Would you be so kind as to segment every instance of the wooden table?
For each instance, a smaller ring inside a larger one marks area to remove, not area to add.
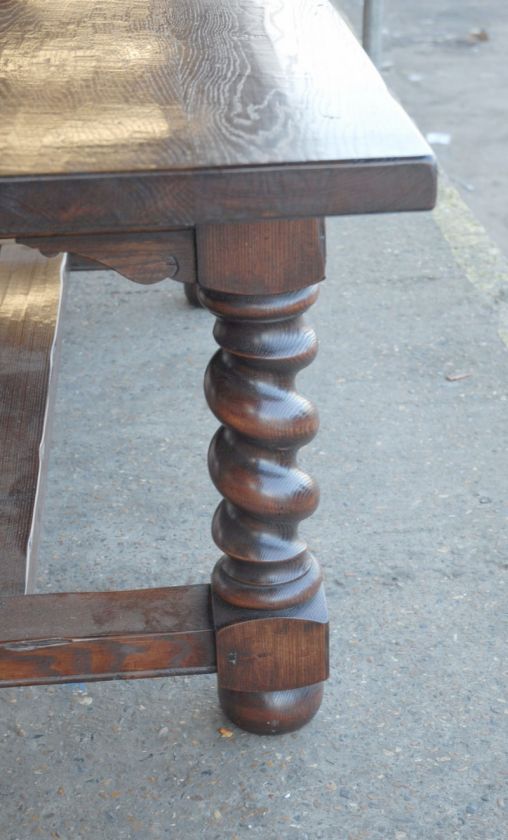
[[[54,0],[5,0],[0,11],[0,234],[51,255],[66,251],[85,266],[108,266],[137,282],[150,283],[170,277],[198,287],[200,301],[216,318],[214,334],[220,347],[204,377],[207,401],[221,424],[209,450],[209,473],[224,499],[213,518],[213,538],[222,552],[209,585],[123,592],[22,595],[28,570],[12,539],[4,541],[0,587],[0,686],[218,671],[220,702],[232,720],[251,731],[273,733],[299,728],[317,712],[327,671],[327,616],[319,565],[298,533],[298,525],[319,504],[316,483],[296,465],[296,451],[313,438],[319,424],[314,406],[295,389],[294,375],[316,356],[316,336],[302,316],[315,300],[325,269],[323,216],[431,209],[435,199],[435,167],[429,147],[386,88],[339,15],[325,0],[97,0],[63,4]],[[33,481],[24,518],[39,516]],[[4,474],[16,455],[4,437]],[[41,433],[39,424],[26,445],[37,451]]]

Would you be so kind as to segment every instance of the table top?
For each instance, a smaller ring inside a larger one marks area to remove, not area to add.
[[[257,168],[296,169],[341,165],[348,171],[387,162],[426,163],[427,181],[431,180],[432,157],[429,148],[401,107],[394,101],[344,21],[326,0],[76,0],[3,0],[0,23],[0,186],[5,185],[12,210],[13,184],[21,179],[129,176],[217,173],[236,173]],[[188,222],[197,222],[194,193],[191,209],[186,193]],[[301,192],[320,186],[311,180]],[[173,223],[186,223],[174,214]]]

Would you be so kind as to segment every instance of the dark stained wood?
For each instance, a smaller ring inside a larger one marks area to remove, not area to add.
[[[265,297],[234,295],[200,290],[200,301],[218,316],[213,335],[221,348],[210,361],[205,377],[205,394],[211,410],[222,424],[212,441],[209,452],[209,467],[212,480],[224,499],[215,514],[212,533],[216,543],[226,554],[214,572],[213,591],[226,602],[245,609],[282,609],[305,602],[315,594],[321,583],[320,569],[298,533],[298,522],[315,511],[319,498],[317,484],[296,463],[297,450],[313,438],[318,428],[318,417],[314,405],[296,390],[294,380],[296,373],[312,361],[318,351],[315,331],[303,321],[302,315],[317,297],[317,287],[312,286],[300,291]]]
[[[1,68],[9,83],[2,87],[0,139],[0,174],[11,176],[203,169],[275,164],[426,157],[430,150],[401,107],[393,99],[342,18],[327,0],[192,0],[107,0],[90,0],[85,4],[47,0],[42,4],[3,0],[0,35]]]
[[[63,247],[86,261],[105,264],[142,283],[172,276],[194,283],[194,228],[197,236],[198,298],[217,318],[215,337],[221,348],[209,364],[205,384],[208,403],[222,424],[209,449],[210,473],[223,498],[213,520],[213,538],[223,552],[212,577],[213,622],[208,586],[126,593],[85,593],[0,599],[0,685],[204,672],[215,671],[214,624],[220,637],[219,697],[224,710],[238,725],[255,732],[274,734],[299,728],[318,711],[327,672],[327,615],[320,568],[298,531],[299,522],[316,509],[318,486],[297,464],[297,450],[312,439],[319,424],[314,406],[295,389],[295,375],[316,356],[317,338],[302,316],[315,299],[325,268],[320,216],[431,209],[436,195],[435,163],[429,147],[387,89],[328,0],[90,0],[78,3],[3,1],[0,17],[0,167],[0,234],[19,237],[49,252]],[[185,260],[169,248],[171,228],[184,228]]]
[[[195,282],[196,278],[194,234],[192,230],[182,230],[157,233],[142,233],[128,236],[106,234],[91,236],[61,236],[22,238],[18,240],[24,244],[34,247],[47,256],[65,252],[75,254],[117,271],[124,276],[138,283],[149,284],[170,278],[189,283]]]
[[[210,628],[210,588],[208,584],[199,585],[101,592],[58,593],[6,598],[0,596],[0,638],[5,641],[17,641],[25,639],[41,639],[66,636],[98,636],[119,635],[127,630],[135,634],[200,630]]]
[[[0,236],[15,236],[138,231],[142,229],[161,230],[169,226],[180,227],[257,219],[291,218],[423,210],[433,209],[436,197],[436,174],[434,158],[430,156],[421,159],[307,165],[263,166],[252,168],[136,175],[73,176],[36,179],[0,179]]]
[[[207,584],[193,586],[119,592],[69,593],[0,598],[0,686],[127,678],[165,676],[196,673],[210,673],[216,671],[215,640],[210,607],[210,588]]]
[[[325,271],[325,238],[323,221],[319,219],[303,219],[243,224],[212,225],[198,228],[196,232],[197,255],[199,267],[199,284],[207,288],[227,292],[240,291],[244,294],[275,294],[318,282],[323,279]],[[277,259],[272,258],[276,251]]]
[[[268,618],[242,622],[221,628],[217,633],[217,670],[221,687],[226,689],[240,691],[282,691],[319,683],[328,678],[328,625],[312,621],[287,618]]]
[[[104,266],[93,260],[74,254],[68,254],[68,264],[70,272],[93,271],[104,271]],[[22,239],[17,241],[23,241]]]
[[[58,359],[58,329],[65,265],[64,257],[49,259],[29,249],[13,243],[4,243],[0,255],[0,562],[0,594],[16,594],[32,589],[43,499]]]
[[[394,101],[344,22],[327,0],[213,0],[134,0],[69,4],[49,0],[41,7],[5,0],[0,19],[0,69],[7,81],[0,91],[0,236],[112,232],[270,218],[421,209],[430,209],[435,199],[435,173],[432,152],[401,107]]]
[[[326,628],[327,622],[320,567],[298,532],[298,523],[315,510],[319,497],[317,485],[297,464],[296,451],[314,437],[319,423],[315,407],[294,388],[295,374],[313,360],[318,349],[314,331],[304,321],[303,314],[318,296],[317,284],[299,290],[276,295],[237,295],[200,288],[199,295],[202,304],[218,317],[213,334],[221,348],[211,360],[205,378],[205,392],[210,408],[222,424],[209,447],[209,466],[211,478],[224,499],[215,513],[212,530],[214,540],[224,554],[215,567],[212,578],[214,617],[217,630],[233,625],[231,638],[241,638],[246,631],[235,626],[242,621],[287,618],[290,624],[269,624],[244,641],[247,650],[242,656],[253,655],[258,664],[240,692],[241,680],[234,681],[229,670],[222,668],[219,674],[219,694],[224,710],[239,725],[251,731],[270,733],[290,731],[300,727],[317,711],[322,694],[322,680],[327,672]],[[291,640],[291,621],[308,618],[322,626],[316,631],[320,639],[291,686],[289,675],[279,664],[274,665],[274,654],[261,657],[261,650],[277,651],[279,627],[287,628]],[[320,271],[321,260],[305,258],[305,240],[294,283],[300,285]],[[255,250],[246,247],[232,251],[233,268],[243,277],[240,254],[244,255],[243,269],[247,275]],[[268,237],[262,264],[279,260],[275,238]],[[273,688],[274,673],[281,670],[281,689]],[[229,250],[224,251],[225,276],[229,276]],[[262,228],[252,226],[253,243],[257,236]],[[315,225],[314,235],[318,241],[322,231]],[[221,654],[229,656],[229,644],[225,644]]]
[[[219,686],[219,700],[225,714],[239,726],[252,733],[263,735],[279,735],[297,730],[311,720],[319,710],[323,697],[323,689],[324,683],[319,683],[287,691],[267,692],[245,692],[226,689]]]

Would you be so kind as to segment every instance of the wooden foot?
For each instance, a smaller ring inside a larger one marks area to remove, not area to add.
[[[222,423],[208,451],[211,478],[224,498],[215,514],[212,531],[215,542],[224,553],[216,565],[212,579],[214,622],[217,632],[217,663],[220,701],[227,715],[242,728],[258,733],[275,734],[297,729],[313,717],[321,703],[323,681],[327,676],[327,618],[320,568],[297,531],[300,520],[312,514],[318,505],[318,489],[313,479],[300,469],[296,461],[297,450],[313,438],[319,425],[315,407],[295,390],[295,374],[313,360],[317,351],[316,335],[301,316],[318,296],[318,285],[276,295],[237,295],[200,289],[201,303],[217,316],[214,335],[221,348],[211,360],[205,379],[205,391],[210,408]]]
[[[219,700],[224,711],[233,722],[244,730],[258,734],[282,734],[299,729],[314,717],[320,707],[323,695],[323,682],[310,686],[286,691],[268,692],[243,692],[224,689],[219,685]]]

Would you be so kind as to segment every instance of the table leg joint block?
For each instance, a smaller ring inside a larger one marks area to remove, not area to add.
[[[280,691],[289,690],[321,682],[328,678],[328,624],[311,620],[283,617],[275,617],[245,621],[218,629],[216,637],[217,657],[217,668],[220,684],[223,688],[240,691]]]

